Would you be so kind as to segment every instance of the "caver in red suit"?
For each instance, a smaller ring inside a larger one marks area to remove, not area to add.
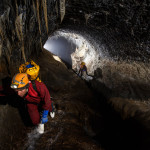
[[[29,82],[28,92],[26,94],[25,99],[27,102],[27,106],[29,114],[33,124],[36,125],[40,123],[40,114],[38,108],[40,104],[40,107],[44,110],[49,110],[51,113],[52,109],[52,103],[51,101],[49,92],[47,88],[43,82],[39,82],[35,80],[34,82],[35,82],[36,87],[36,91],[35,91],[31,82]]]
[[[29,82],[28,75],[25,73],[19,73],[15,75],[12,80],[11,88],[14,89],[18,96],[19,96],[25,99],[27,103],[27,106],[29,114],[33,124],[36,125],[40,123],[44,124],[45,123],[48,121],[48,114],[49,110],[51,113],[52,109],[52,103],[51,101],[49,92],[45,84],[36,80],[32,81],[32,84],[30,80]],[[41,120],[40,117],[39,107],[41,108],[43,112],[42,113]]]

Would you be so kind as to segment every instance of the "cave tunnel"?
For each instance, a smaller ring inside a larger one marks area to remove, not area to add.
[[[149,31],[150,27],[150,5],[149,0],[120,0],[116,1],[112,0],[54,0],[48,1],[44,0],[40,1],[36,0],[2,0],[0,4],[0,150],[42,150],[122,150],[150,150],[150,144],[150,62],[150,33]],[[35,126],[31,125],[31,121],[27,109],[26,100],[18,96],[10,87],[11,82],[14,75],[19,72],[19,66],[32,59],[40,68],[39,77],[46,86],[50,93],[55,109],[55,118],[48,117],[48,121],[44,126],[45,130],[44,134],[37,134],[35,131]],[[81,62],[85,62],[88,73],[85,78],[78,75]]]

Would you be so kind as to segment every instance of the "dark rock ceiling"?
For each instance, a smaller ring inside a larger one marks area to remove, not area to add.
[[[94,30],[94,37],[97,36],[99,40],[103,42],[109,50],[110,56],[113,57],[117,56],[117,52],[119,54],[119,58],[127,59],[136,60],[148,61],[150,52],[149,33],[149,26],[150,22],[149,14],[149,1],[143,1],[131,0],[127,1],[121,0],[117,1],[107,0],[96,0],[94,1],[90,0],[88,1],[67,1],[66,10],[66,14],[64,20],[65,26],[69,22],[74,22],[75,25],[83,24],[88,28],[88,32]],[[126,54],[128,57],[124,58]]]

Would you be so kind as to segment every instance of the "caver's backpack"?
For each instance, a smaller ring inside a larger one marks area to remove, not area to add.
[[[40,83],[41,81],[39,77],[39,72],[40,68],[39,65],[37,65],[32,59],[31,61],[24,63],[26,64],[21,64],[19,68],[19,72],[22,73],[27,73],[29,80],[30,80],[35,91],[37,91],[36,88],[35,80],[39,81]]]

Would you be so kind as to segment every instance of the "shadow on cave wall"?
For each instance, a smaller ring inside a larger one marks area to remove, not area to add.
[[[113,87],[111,88],[107,87],[102,81],[103,76],[102,71],[100,68],[97,68],[94,72],[94,80],[90,81],[93,88],[97,89],[97,91],[98,91],[102,94],[109,98],[112,97],[118,97],[126,99],[130,99],[142,101],[143,100],[149,100],[150,98],[150,85],[148,83],[144,83],[140,81],[135,80],[131,80],[129,79],[128,81],[126,80],[122,82],[121,80],[121,84],[114,88]]]
[[[150,85],[145,83],[143,83],[139,81],[131,81],[131,80],[127,82],[123,82],[121,86],[116,88],[116,90],[115,88],[112,96],[115,97],[117,97],[129,99],[141,101],[144,101],[142,100],[146,101],[150,99]]]

